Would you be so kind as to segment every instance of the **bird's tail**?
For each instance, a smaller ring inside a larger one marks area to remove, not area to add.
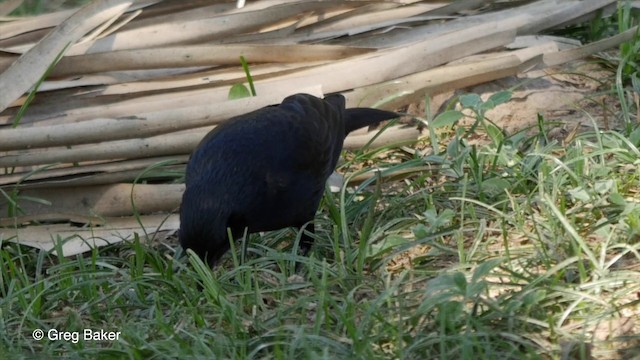
[[[401,115],[394,112],[387,111],[369,108],[351,108],[345,110],[345,135],[357,129],[367,126],[374,125],[382,121],[397,118]]]

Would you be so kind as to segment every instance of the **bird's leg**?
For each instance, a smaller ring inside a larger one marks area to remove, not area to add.
[[[313,222],[309,222],[299,227],[302,234],[301,234],[299,247],[300,249],[299,254],[303,256],[307,256],[314,241],[313,237],[309,234],[315,234],[315,228]]]
[[[307,256],[314,241],[313,237],[309,234],[314,234],[315,228],[313,222],[308,222],[298,227],[300,232],[301,232],[300,236],[299,249],[298,254],[303,256]],[[296,262],[295,269],[296,274],[302,272],[302,262]]]
[[[240,266],[241,264],[242,266],[245,262],[247,254],[249,242],[249,237],[248,228],[246,227],[245,226],[244,231],[242,237],[240,237],[241,241]],[[234,235],[232,236],[234,237],[229,240],[231,241],[235,241],[238,237]]]

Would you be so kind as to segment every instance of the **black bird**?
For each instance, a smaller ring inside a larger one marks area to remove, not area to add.
[[[346,135],[353,130],[397,117],[397,113],[367,108],[346,109],[343,95],[331,95],[323,99],[306,94],[298,94],[286,97],[281,104],[270,106],[230,119],[207,134],[192,154],[186,169],[186,188],[181,203],[179,240],[184,249],[190,248],[211,266],[230,248],[227,227],[235,239],[242,235],[246,228],[249,233],[292,227],[302,228],[305,224],[313,220],[323,194],[326,180],[335,169]],[[300,245],[302,254],[306,254],[314,240],[303,232]],[[305,229],[313,234],[315,227],[310,222]]]

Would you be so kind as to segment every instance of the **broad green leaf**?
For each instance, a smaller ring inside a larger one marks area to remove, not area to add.
[[[568,190],[569,194],[576,200],[582,201],[585,202],[589,202],[590,198],[589,194],[584,188],[580,187],[576,187],[576,188]]]
[[[478,107],[482,102],[482,101],[481,97],[477,94],[472,94],[467,94],[460,96],[460,102],[462,106],[466,108],[470,108],[474,109]]]
[[[482,182],[482,190],[489,195],[494,196],[503,193],[507,189],[511,188],[511,183],[505,179],[497,177],[493,177],[495,178],[490,178]]]
[[[627,203],[623,196],[621,194],[617,193],[611,193],[613,194],[609,195],[609,201],[614,204],[620,206],[625,206]]]
[[[380,241],[373,244],[368,247],[368,256],[376,256],[381,254],[392,248],[397,246],[406,244],[412,241],[412,240],[396,235],[391,235]]]
[[[509,91],[502,91],[494,94],[490,96],[489,100],[493,103],[494,107],[507,102],[511,99],[512,93]]]
[[[487,123],[486,128],[487,133],[492,140],[493,144],[498,144],[502,143],[504,139],[504,135],[500,128],[490,123]]]
[[[243,98],[250,97],[251,95],[249,90],[245,85],[241,84],[234,84],[229,91],[228,98],[230,100],[238,99]]]
[[[462,112],[453,110],[449,110],[440,114],[432,121],[431,126],[432,129],[437,129],[442,127],[451,126],[455,124],[459,120],[463,117]]]

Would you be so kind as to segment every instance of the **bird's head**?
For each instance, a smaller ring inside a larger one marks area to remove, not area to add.
[[[206,196],[195,187],[188,188],[184,191],[180,212],[180,220],[179,241],[184,249],[190,249],[196,253],[202,260],[210,266],[214,266],[217,261],[230,247],[226,229],[227,229],[227,218],[220,202],[213,198]]]

